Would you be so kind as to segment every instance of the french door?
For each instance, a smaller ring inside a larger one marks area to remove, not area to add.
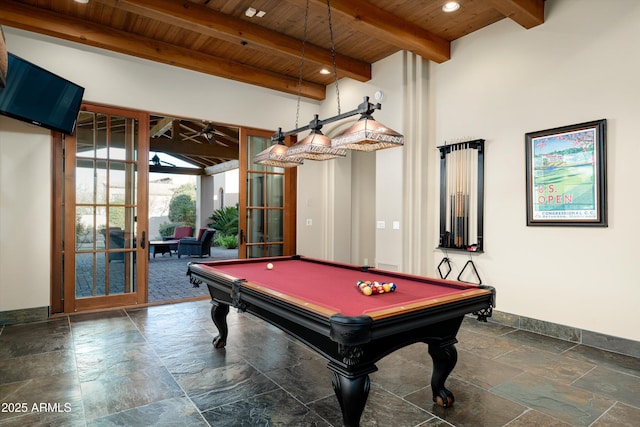
[[[271,140],[272,132],[240,128],[240,200],[239,219],[240,233],[239,258],[265,257],[295,254],[296,224],[296,168],[283,168],[253,164],[253,157],[272,144]]]
[[[148,117],[145,113],[99,106],[84,105],[79,115],[75,136],[65,136],[62,157],[62,183],[60,187],[60,212],[53,217],[62,221],[59,227],[54,224],[54,244],[60,247],[63,267],[59,277],[62,281],[62,296],[64,313],[129,305],[147,302],[147,242],[148,142]],[[54,165],[54,174],[59,170]]]

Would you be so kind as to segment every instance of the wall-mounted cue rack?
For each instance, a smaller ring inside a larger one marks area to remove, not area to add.
[[[440,154],[440,233],[439,248],[462,250],[473,252],[483,252],[483,213],[484,175],[484,139],[470,141],[453,143],[438,147]]]

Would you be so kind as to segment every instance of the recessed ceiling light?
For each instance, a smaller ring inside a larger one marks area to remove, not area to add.
[[[245,15],[250,18],[254,17],[255,16],[260,18],[266,15],[266,12],[261,10],[258,10],[252,7],[250,7],[245,10]]]
[[[73,0],[78,3],[85,4],[89,3],[89,0]]]
[[[446,3],[445,3],[442,8],[443,11],[448,13],[453,12],[459,9],[460,8],[460,4],[458,2],[454,1],[450,1]]]
[[[321,73],[319,74],[327,75],[331,73],[328,69],[324,68],[322,68],[319,72]]]

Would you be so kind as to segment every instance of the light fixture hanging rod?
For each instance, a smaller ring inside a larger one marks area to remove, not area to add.
[[[381,103],[374,104],[369,102],[369,97],[365,96],[363,101],[356,109],[325,119],[320,120],[318,115],[314,115],[314,119],[310,121],[308,125],[291,130],[283,133],[281,128],[272,136],[271,140],[274,142],[278,142],[283,141],[285,137],[311,129],[319,129],[326,124],[340,120],[359,114],[371,115],[376,110],[381,110]]]

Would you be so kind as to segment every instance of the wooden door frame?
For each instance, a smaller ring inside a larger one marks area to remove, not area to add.
[[[51,166],[52,176],[51,198],[52,202],[51,213],[51,231],[52,235],[51,258],[51,313],[60,313],[64,312],[63,290],[62,288],[63,280],[63,256],[64,250],[59,250],[63,245],[63,208],[63,198],[61,188],[64,184],[63,170],[64,152],[64,137],[62,133],[56,132],[52,132],[52,162]]]
[[[53,176],[52,203],[52,263],[51,302],[52,312],[62,312],[67,313],[139,304],[148,302],[148,259],[147,255],[148,209],[149,113],[135,110],[86,103],[82,105],[81,110],[97,113],[136,119],[138,123],[137,170],[138,176],[136,206],[137,225],[136,246],[136,293],[118,294],[100,297],[75,298],[76,278],[76,269],[63,268],[66,261],[68,267],[70,261],[64,259],[67,248],[70,255],[75,257],[75,227],[67,226],[75,222],[75,179],[70,175],[75,174],[76,164],[75,150],[64,151],[67,144],[75,146],[75,136],[64,136],[54,133],[52,155],[53,160],[52,171]],[[66,249],[63,242],[67,242]],[[72,168],[73,172],[68,171]]]
[[[240,234],[238,254],[239,258],[246,258],[246,236],[247,224],[247,183],[248,161],[247,157],[249,153],[247,142],[249,136],[256,136],[270,139],[274,132],[254,128],[240,127],[239,136],[239,231]],[[296,255],[296,249],[297,196],[297,168],[284,168],[284,194],[283,219],[284,223],[283,228],[283,255]],[[285,139],[285,145],[291,145],[293,140],[290,136]]]

